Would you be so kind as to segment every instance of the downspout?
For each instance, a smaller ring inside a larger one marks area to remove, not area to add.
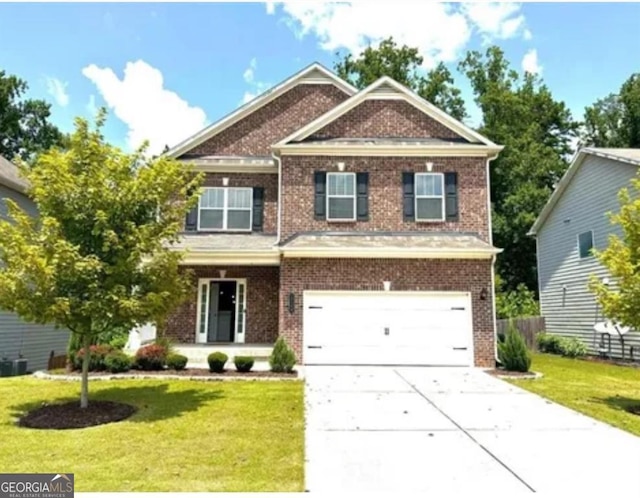
[[[278,166],[278,181],[277,204],[277,231],[276,246],[278,246],[280,242],[281,238],[281,227],[282,197],[282,164],[281,157],[273,150],[271,154]]]
[[[492,307],[493,326],[494,334],[494,357],[496,361],[498,360],[497,341],[497,329],[496,306],[495,277],[495,265],[497,257],[494,253],[492,256],[491,269],[491,285]],[[497,158],[497,154],[487,158],[486,174],[487,180],[487,198],[489,241],[490,245],[493,246],[492,225],[491,195],[490,174],[490,162]]]

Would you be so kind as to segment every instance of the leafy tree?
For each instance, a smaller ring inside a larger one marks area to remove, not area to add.
[[[586,146],[630,148],[640,147],[640,73],[635,73],[628,78],[617,93],[612,93],[585,109],[585,130],[582,137],[582,141]]]
[[[469,52],[458,67],[469,78],[476,102],[482,113],[482,123],[479,132],[505,147],[497,159],[491,162],[491,197],[493,209],[494,244],[505,249],[497,263],[497,269],[504,281],[506,290],[516,290],[521,283],[532,290],[537,288],[535,242],[527,234],[558,180],[567,168],[567,158],[571,152],[571,141],[577,134],[578,126],[565,104],[554,99],[550,91],[535,74],[527,73],[522,77],[511,67],[500,48],[492,46],[483,54],[476,51]]]
[[[195,176],[182,164],[165,156],[153,159],[145,158],[146,145],[132,154],[127,154],[105,142],[100,130],[104,124],[106,113],[103,109],[98,115],[94,130],[85,120],[77,118],[68,150],[53,148],[37,157],[35,167],[29,170],[23,166],[23,172],[30,185],[30,193],[39,209],[39,220],[29,217],[14,201],[7,200],[11,221],[0,222],[0,307],[17,313],[27,321],[52,324],[69,329],[73,338],[88,351],[97,336],[107,331],[148,322],[161,322],[180,301],[189,285],[189,276],[178,269],[181,253],[169,250],[168,243],[176,240],[186,213],[195,203],[201,176]],[[81,408],[88,407],[88,381],[89,355],[85,353],[82,368]]]
[[[416,92],[422,97],[460,121],[466,117],[464,102],[460,94],[460,90],[454,86],[454,80],[448,68],[442,63],[425,73],[420,69],[424,60],[417,49],[406,46],[398,46],[391,36],[384,40],[376,47],[368,47],[356,57],[351,54],[344,56],[334,64],[334,69],[339,76],[360,89],[367,87],[381,77],[386,75]]]
[[[630,188],[624,188],[619,192],[620,212],[609,214],[611,221],[621,229],[621,236],[614,234],[610,234],[608,246],[602,251],[592,250],[596,257],[607,268],[616,283],[615,287],[606,285],[594,275],[589,284],[590,289],[594,292],[605,316],[612,320],[637,330],[640,328],[640,176],[632,179]]]
[[[50,105],[43,100],[29,99],[21,99],[28,88],[27,83],[19,78],[0,70],[0,154],[10,160],[17,156],[25,160],[31,160],[36,153],[46,150],[52,146],[65,144],[65,137],[54,125],[49,122],[50,112]]]
[[[538,316],[540,312],[539,305],[534,291],[528,289],[525,285],[521,283],[513,290],[505,290],[501,278],[497,274],[495,283],[496,287],[496,310],[497,318],[502,319],[524,317]]]

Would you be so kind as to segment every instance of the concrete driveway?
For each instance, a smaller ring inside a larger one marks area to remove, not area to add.
[[[513,493],[547,492],[555,494],[566,491],[568,496],[622,493],[626,496],[640,496],[640,438],[636,437],[522,390],[475,369],[411,367],[306,367],[306,487],[310,492],[361,491],[397,493],[401,491],[419,492],[493,494],[503,496]]]

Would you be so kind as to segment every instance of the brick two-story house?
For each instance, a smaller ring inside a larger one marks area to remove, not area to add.
[[[502,148],[451,117],[386,76],[360,92],[319,64],[313,64],[167,152],[207,174],[199,206],[188,214],[179,249],[187,249],[184,264],[196,274],[192,296],[168,321],[165,333],[180,343],[271,344],[281,335],[293,347],[301,364],[409,364],[494,366],[495,354],[495,320],[493,294],[493,265],[498,249],[492,247],[488,166]]]

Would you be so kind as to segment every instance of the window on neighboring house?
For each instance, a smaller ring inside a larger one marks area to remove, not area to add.
[[[205,188],[200,198],[198,222],[198,230],[207,231],[250,231],[252,226],[252,202],[253,194],[251,188]]]
[[[586,258],[592,256],[591,252],[594,246],[593,241],[593,231],[589,231],[578,234],[578,245],[579,255],[580,259]]]
[[[356,173],[327,173],[327,220],[334,221],[356,221]]]
[[[445,217],[444,177],[442,173],[415,173],[415,217],[416,221],[444,221]]]

